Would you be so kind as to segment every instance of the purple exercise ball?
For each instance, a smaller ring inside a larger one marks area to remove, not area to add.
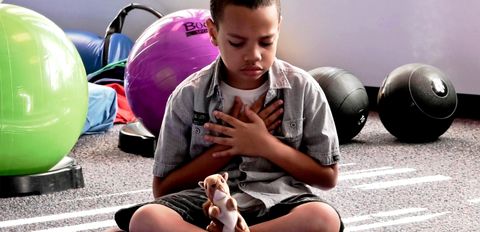
[[[166,103],[169,96],[180,82],[193,73],[201,69],[215,60],[219,53],[218,48],[211,43],[205,22],[210,16],[209,10],[200,9],[189,9],[174,12],[163,17],[155,22],[141,34],[135,43],[128,58],[125,73],[125,90],[128,101],[134,114],[153,135],[158,136],[163,118]]]

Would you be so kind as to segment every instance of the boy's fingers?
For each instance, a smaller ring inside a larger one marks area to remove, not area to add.
[[[227,157],[225,156],[230,156],[232,152],[230,151],[233,149],[229,149],[229,150],[222,151],[220,152],[216,152],[212,154],[212,157],[216,158]]]
[[[281,125],[281,120],[279,120],[275,121],[275,122],[271,124],[267,127],[268,131],[271,131],[272,132],[276,129]]]
[[[245,107],[245,113],[249,120],[254,123],[258,122],[265,123],[262,118],[261,118],[254,112],[248,107]]]
[[[234,103],[231,110],[230,111],[230,115],[236,118],[238,118],[240,114],[241,110],[243,106],[243,102],[241,101],[240,97],[236,96],[234,99]]]
[[[263,94],[252,104],[251,109],[253,111],[256,113],[258,113],[262,107],[266,97],[266,93],[268,92],[266,92]]]
[[[277,110],[283,105],[283,101],[282,100],[278,100],[269,105],[264,109],[260,112],[259,111],[259,116],[264,119],[265,119],[271,115],[271,114]]]
[[[204,126],[207,130],[214,131],[224,135],[231,136],[233,135],[233,130],[232,128],[221,125],[209,123],[205,123]],[[210,137],[212,137],[211,135]]]
[[[272,123],[273,123],[277,121],[281,116],[283,113],[283,108],[280,108],[276,110],[266,118],[265,117],[264,121],[268,128]]]
[[[241,124],[242,122],[235,118],[222,112],[218,111],[214,111],[214,116],[217,118],[222,120],[228,124],[234,127],[235,127]]]
[[[204,138],[204,140],[210,142],[222,145],[231,146],[232,146],[232,139],[228,137],[219,137],[207,135],[205,135]]]

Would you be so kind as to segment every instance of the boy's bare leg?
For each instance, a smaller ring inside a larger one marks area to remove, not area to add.
[[[133,232],[152,231],[167,232],[171,231],[180,232],[204,232],[206,231],[189,223],[183,220],[183,218],[175,211],[169,208],[159,204],[148,204],[138,209],[133,215],[130,224],[130,231]]]
[[[117,227],[111,227],[113,228],[109,228],[103,231],[104,232],[125,232],[123,230]]]
[[[288,214],[278,218],[249,227],[252,232],[269,232],[273,231],[278,232],[320,232],[318,231],[327,232],[338,232],[340,229],[340,219],[336,211],[332,207],[327,204],[319,202],[310,202],[296,207]]]

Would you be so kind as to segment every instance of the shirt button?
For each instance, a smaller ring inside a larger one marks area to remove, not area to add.
[[[195,128],[194,131],[195,134],[200,134],[200,129],[199,128]]]
[[[297,126],[295,122],[291,122],[290,125],[290,127],[295,128]]]

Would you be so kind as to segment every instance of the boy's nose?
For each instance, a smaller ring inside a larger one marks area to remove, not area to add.
[[[244,61],[249,63],[254,62],[261,60],[261,52],[259,47],[257,46],[251,46],[247,51],[244,56]]]

